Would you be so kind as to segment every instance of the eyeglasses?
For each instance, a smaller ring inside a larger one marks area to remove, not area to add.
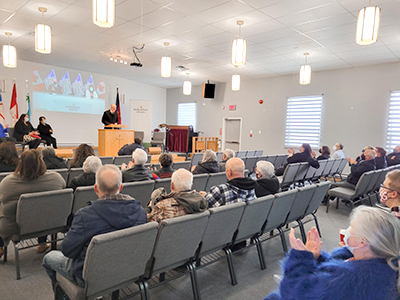
[[[383,188],[391,191],[396,192],[399,194],[400,194],[397,190],[392,189],[385,186],[383,185],[385,184],[380,184],[380,188]]]

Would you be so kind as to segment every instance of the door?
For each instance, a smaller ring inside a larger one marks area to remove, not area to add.
[[[237,151],[241,150],[241,142],[242,122],[242,118],[224,118],[223,121],[223,130],[222,141],[222,151],[229,148],[235,151]]]

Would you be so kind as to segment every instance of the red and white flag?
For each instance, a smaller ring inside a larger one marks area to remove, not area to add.
[[[0,93],[0,123],[4,126],[5,124],[5,120],[3,107],[3,103],[2,98]]]
[[[10,113],[12,117],[13,121],[13,126],[17,122],[19,117],[18,110],[17,97],[16,88],[16,84],[14,83],[11,100],[10,109]]]

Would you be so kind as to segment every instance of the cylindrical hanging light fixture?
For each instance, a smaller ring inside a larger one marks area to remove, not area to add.
[[[162,57],[161,62],[161,76],[164,77],[171,77],[171,57],[168,57],[167,52],[167,47],[169,46],[169,42],[164,42],[164,44],[166,47],[166,53],[165,57]]]
[[[234,75],[232,75],[232,91],[239,91],[240,89],[240,75],[237,74],[237,68],[239,67],[236,67],[236,74]]]
[[[40,53],[47,54],[51,53],[52,49],[52,45],[51,41],[52,37],[52,30],[50,26],[44,24],[44,13],[47,12],[47,8],[41,7],[39,7],[39,10],[42,14],[42,24],[36,24],[35,29],[35,50]]]
[[[187,79],[188,80],[184,81],[183,86],[183,94],[186,95],[191,95],[192,85],[191,81],[189,81],[189,77],[190,73],[186,73],[187,77]]]
[[[360,45],[368,45],[377,42],[378,38],[380,19],[381,9],[376,6],[371,6],[371,0],[368,7],[365,7],[359,11],[358,15],[357,24],[356,39],[356,43]]]
[[[231,62],[234,66],[238,66],[245,65],[246,61],[247,43],[246,39],[241,38],[241,27],[244,23],[244,21],[242,20],[238,20],[236,25],[239,25],[239,37],[232,42],[232,58]]]
[[[92,5],[92,23],[100,27],[109,28],[115,25],[115,0],[93,0]]]
[[[10,36],[12,36],[12,33],[8,32],[6,32],[5,35],[8,36],[8,45],[3,45],[3,54],[2,52],[3,58],[3,64],[5,67],[12,68],[16,68],[17,66],[17,54],[16,49],[15,47],[10,45]]]
[[[308,57],[309,53],[304,53],[305,59],[305,64],[300,67],[299,79],[299,83],[302,85],[306,85],[310,84],[311,80],[311,66],[309,65],[307,65],[307,55]]]

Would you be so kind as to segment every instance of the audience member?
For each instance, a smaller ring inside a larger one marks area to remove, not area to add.
[[[148,209],[147,220],[149,222],[153,221],[160,222],[164,219],[180,216],[197,212],[202,212],[208,208],[208,202],[200,193],[191,190],[193,183],[193,174],[185,169],[179,169],[173,173],[171,180],[171,193],[166,194],[164,188],[160,188],[154,191],[152,195],[152,200],[149,205]]]
[[[50,147],[46,147],[42,149],[42,153],[43,159],[45,163],[47,169],[58,169],[67,168],[67,165],[64,159],[57,156],[56,155],[54,148]]]
[[[46,167],[41,155],[41,151],[37,150],[29,150],[22,153],[19,163],[14,173],[4,178],[0,184],[0,199],[1,203],[0,210],[0,257],[3,253],[2,247],[8,244],[13,234],[19,234],[19,228],[16,222],[16,213],[18,200],[21,194],[57,190],[65,188],[65,181],[60,174],[53,172],[46,172]],[[38,252],[44,252],[49,245],[42,244],[37,247]],[[47,236],[39,238],[39,243],[45,243]]]
[[[229,182],[215,186],[211,187],[209,193],[203,192],[205,191],[199,192],[207,199],[209,207],[216,207],[237,202],[253,200],[255,197],[255,192],[256,182],[249,178],[244,178],[244,172],[245,168],[243,160],[235,157],[228,160],[226,164],[226,176]]]
[[[39,145],[41,141],[39,134],[39,132],[34,129],[32,125],[29,121],[29,116],[26,114],[21,114],[20,118],[19,119],[16,123],[14,129],[14,136],[13,136],[16,140],[20,142],[24,142],[28,143],[29,148],[32,149],[36,149]]]
[[[396,165],[400,164],[400,146],[396,146],[393,150],[393,152],[387,155],[387,165],[390,166]]]
[[[282,176],[288,164],[290,164],[302,162],[308,162],[311,166],[315,168],[319,168],[319,162],[311,156],[312,152],[312,149],[309,143],[303,143],[300,148],[300,152],[296,153],[295,152],[293,148],[289,149],[288,150],[289,156],[288,154],[287,162],[283,167],[279,168],[275,171],[276,176]]]
[[[62,251],[50,251],[43,259],[43,265],[52,282],[53,290],[57,281],[56,274],[63,276],[78,286],[84,287],[85,283],[82,274],[85,257],[88,246],[93,236],[123,229],[146,223],[146,215],[145,210],[141,207],[140,202],[127,195],[118,193],[122,190],[122,175],[120,170],[115,165],[105,165],[98,170],[96,174],[96,182],[94,189],[99,199],[95,201],[91,205],[81,209],[76,213],[71,227],[62,243],[61,247]]]
[[[95,176],[98,169],[102,167],[102,163],[99,157],[95,156],[88,156],[83,164],[83,173],[79,175],[72,179],[69,185],[69,187],[75,189],[80,186],[91,186],[95,184]]]
[[[8,128],[8,124],[4,125],[0,123],[0,143],[4,141],[10,141],[15,143],[16,141],[16,139],[12,137],[7,136],[8,132],[9,134]]]
[[[390,208],[391,212],[398,218],[400,219],[400,170],[395,170],[388,173],[384,182],[381,184],[379,192],[380,196],[380,201],[385,205]]]
[[[125,144],[118,152],[119,157],[120,156],[125,155],[132,155],[133,152],[138,148],[142,149],[143,150],[148,154],[147,150],[143,147],[142,139],[139,137],[135,137],[134,139],[134,143],[129,144]]]
[[[255,170],[257,178],[258,178],[256,182],[255,193],[257,197],[260,197],[268,195],[277,193],[279,191],[280,185],[278,178],[274,174],[274,166],[272,163],[265,161],[258,161],[256,165],[256,169]]]
[[[71,168],[82,168],[83,164],[87,157],[96,155],[95,154],[94,151],[92,147],[86,144],[81,144],[75,149],[74,154],[74,156],[71,162],[70,167]]]
[[[212,173],[217,173],[220,171],[217,159],[216,153],[209,149],[204,152],[202,161],[198,163],[198,165],[192,167],[192,172],[193,174]]]
[[[128,167],[124,162],[121,166],[122,174],[123,178],[123,182],[132,182],[148,180],[153,180],[159,178],[159,177],[151,172],[150,169],[144,166],[147,160],[147,153],[143,149],[137,148],[132,154],[132,161],[129,162]]]
[[[292,248],[283,266],[284,276],[280,284],[279,291],[268,296],[264,300],[293,299],[344,299],[348,300],[365,299],[399,299],[400,284],[398,264],[400,260],[400,222],[388,212],[377,208],[361,206],[352,211],[350,227],[346,231],[344,242],[346,246],[335,250],[331,254],[321,251],[321,241],[317,231],[314,226],[308,234],[305,246],[301,240],[296,238],[292,228],[289,237],[290,243]]]
[[[319,150],[320,155],[317,157],[317,160],[325,160],[330,159],[330,150],[328,146],[322,146]],[[313,157],[315,158],[315,152],[311,152],[313,153]]]
[[[387,167],[386,152],[386,150],[380,147],[375,147],[376,157],[375,156],[376,169],[383,169]]]
[[[174,170],[172,167],[173,161],[173,157],[171,154],[167,153],[162,153],[159,158],[159,161],[161,168],[153,173],[159,177],[162,178],[170,178],[172,175],[174,171]]]
[[[231,149],[226,149],[223,153],[222,157],[222,161],[220,162],[219,163],[220,172],[225,172],[226,162],[231,158],[235,157],[235,152]]]
[[[331,157],[333,159],[345,158],[346,157],[343,151],[344,145],[340,143],[337,143],[333,146],[332,151],[334,151],[334,152]]]
[[[56,140],[52,135],[53,134],[53,130],[51,126],[48,124],[47,123],[46,118],[43,116],[42,115],[39,119],[39,124],[37,128],[38,132],[39,131],[41,139],[46,141],[46,145],[48,146],[53,145],[53,149],[57,149],[57,145]]]
[[[373,150],[373,151],[375,150],[373,146],[368,145],[366,146],[365,146],[359,156],[357,156],[356,161],[357,162],[361,160],[365,160],[365,151],[369,150]]]
[[[0,143],[0,172],[14,172],[19,162],[19,157],[14,143],[10,141],[7,141]]]

